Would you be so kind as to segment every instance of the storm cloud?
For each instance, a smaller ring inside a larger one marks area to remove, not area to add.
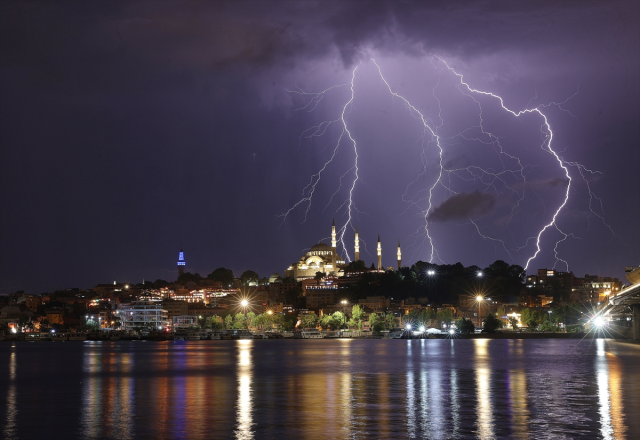
[[[309,217],[303,209],[285,223],[277,216],[299,201],[301,190],[326,162],[340,134],[332,124],[325,139],[316,136],[301,145],[301,133],[324,120],[335,120],[346,103],[347,87],[332,89],[313,112],[298,111],[290,89],[318,92],[349,81],[354,67],[360,65],[347,122],[360,143],[359,181],[354,190],[360,237],[395,237],[408,244],[423,217],[430,188],[434,189],[432,220],[437,226],[442,261],[484,265],[496,260],[492,245],[484,241],[469,249],[463,227],[447,220],[484,217],[476,226],[489,236],[502,236],[496,218],[504,218],[521,248],[532,228],[546,224],[565,194],[566,175],[546,146],[546,133],[537,114],[515,120],[484,96],[483,122],[502,142],[474,143],[471,139],[480,136],[475,102],[456,87],[456,79],[432,55],[442,57],[475,88],[500,94],[514,111],[562,101],[562,107],[543,107],[554,130],[554,146],[566,163],[582,163],[584,177],[570,165],[571,199],[558,218],[564,231],[585,239],[564,241],[560,248],[577,272],[611,274],[638,258],[640,211],[636,200],[623,191],[637,180],[639,99],[640,2],[618,1],[358,1],[1,1],[0,5],[0,207],[0,293],[22,289],[32,292],[67,286],[87,287],[112,280],[175,279],[177,252],[183,242],[188,271],[205,274],[220,266],[267,275],[287,267],[304,249],[328,235],[332,216],[340,226],[346,219],[329,201],[342,204],[336,189],[349,183],[353,152],[344,138],[336,165],[323,173]],[[376,58],[392,87],[423,110],[442,139],[442,154],[424,143],[424,131],[382,84],[369,57]],[[609,224],[629,247],[611,239],[611,229],[583,219],[599,208],[623,212]],[[534,265],[554,266],[554,228],[543,235],[543,248]],[[461,186],[432,185],[440,162]],[[409,262],[431,258],[429,249],[403,249]],[[525,248],[513,263],[523,264],[532,249]],[[523,169],[500,149],[525,159]],[[603,203],[588,203],[591,189]],[[489,174],[469,167],[480,162]],[[521,213],[510,210],[522,198]]]
[[[435,208],[432,213],[428,216],[428,219],[437,222],[444,222],[450,220],[468,219],[474,217],[479,217],[487,214],[491,212],[495,205],[496,201],[495,197],[491,194],[475,191],[471,193],[462,193],[454,195]]]

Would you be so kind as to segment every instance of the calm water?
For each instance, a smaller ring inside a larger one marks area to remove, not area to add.
[[[0,438],[13,439],[59,438],[64,439],[183,439],[236,438],[240,439],[463,438],[510,438],[553,439],[572,438],[640,439],[640,346],[601,340],[549,340],[294,340],[134,342],[24,342],[0,344]]]

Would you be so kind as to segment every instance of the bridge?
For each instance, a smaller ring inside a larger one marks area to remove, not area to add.
[[[640,340],[640,267],[627,272],[626,278],[634,284],[622,290],[617,295],[609,297],[609,305],[605,308],[600,315],[621,314],[626,314],[631,310],[633,330],[633,339],[637,341]]]

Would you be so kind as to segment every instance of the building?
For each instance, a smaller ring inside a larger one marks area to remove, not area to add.
[[[160,329],[166,327],[169,323],[167,316],[167,311],[162,306],[162,302],[158,300],[144,300],[140,301],[132,301],[131,304],[121,304],[116,312],[117,316],[119,316],[121,321],[121,328],[124,330],[131,330],[138,327],[145,328],[156,328]]]
[[[315,245],[295,263],[294,263],[285,270],[285,278],[292,278],[298,281],[315,278],[317,272],[321,272],[326,274],[340,277],[344,275],[343,268],[346,264],[343,257],[338,254],[335,221],[332,223],[331,242],[331,246],[323,243],[319,243]],[[382,251],[380,237],[378,234],[377,251],[377,270],[384,271],[382,264]],[[359,235],[356,227],[354,249],[355,261],[359,261],[360,258]],[[398,262],[398,270],[401,266],[402,260],[400,244],[398,240],[397,260]]]
[[[179,300],[162,300],[162,309],[167,310],[167,317],[170,321],[174,316],[184,315],[188,315],[188,302]]]
[[[179,277],[184,274],[184,271],[186,263],[184,259],[184,255],[181,243],[181,248],[179,254],[179,258],[177,263],[178,269],[178,277]]]
[[[376,296],[372,297],[368,297],[365,299],[359,299],[359,305],[368,309],[370,309],[375,312],[379,312],[387,310],[390,306],[390,300],[385,298],[384,296]]]
[[[344,258],[337,253],[337,243],[335,225],[335,220],[332,225],[331,242],[331,246],[323,243],[319,243],[315,245],[304,255],[297,262],[292,264],[285,272],[285,277],[294,279],[297,281],[314,278],[317,272],[336,275],[342,275],[342,270],[338,267],[345,264]]]
[[[316,309],[337,303],[338,299],[338,284],[332,280],[328,280],[315,284],[307,284],[303,282],[307,309]]]
[[[171,318],[172,326],[173,330],[185,329],[186,328],[199,327],[199,317],[195,315],[188,315],[176,315]]]

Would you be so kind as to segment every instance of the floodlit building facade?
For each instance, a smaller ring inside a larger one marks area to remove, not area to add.
[[[165,328],[169,323],[167,310],[163,309],[161,301],[153,300],[147,300],[143,301],[134,301],[129,304],[120,305],[116,313],[120,318],[121,326],[122,330],[131,330],[135,328],[154,328],[158,329]]]

